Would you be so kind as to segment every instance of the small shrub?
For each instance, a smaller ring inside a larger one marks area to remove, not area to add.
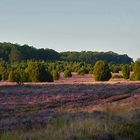
[[[110,66],[110,69],[112,73],[119,73],[120,69],[120,67],[114,64]]]
[[[64,73],[64,77],[72,77],[72,74],[70,70],[65,70]]]
[[[58,71],[56,70],[55,69],[52,73],[52,75],[54,80],[58,80],[60,77],[60,75]]]
[[[122,68],[123,78],[125,79],[129,79],[130,75],[130,69],[128,65],[123,65]]]
[[[53,82],[53,77],[51,73],[47,70],[44,64],[36,61],[35,62],[31,61],[30,62],[29,60],[28,65],[26,69],[27,72],[29,76],[31,82]]]
[[[120,79],[124,77],[121,75],[113,75],[112,78],[115,79]]]
[[[107,62],[101,61],[97,61],[94,67],[94,75],[95,81],[108,81],[111,77],[111,73]]]
[[[81,75],[88,74],[89,72],[90,71],[86,68],[84,67],[82,67],[78,70],[78,74]]]
[[[15,81],[14,75],[14,71],[12,70],[11,70],[8,76],[8,81],[13,82]]]
[[[78,75],[84,75],[85,73],[84,69],[79,69],[78,71]]]
[[[89,74],[93,74],[93,71],[89,71],[88,75]]]
[[[131,82],[132,81],[135,81],[135,74],[133,73],[130,77]]]
[[[132,74],[130,79],[133,80],[138,80],[139,82],[140,78],[140,62],[138,61],[136,61],[134,65],[133,70],[134,73]]]

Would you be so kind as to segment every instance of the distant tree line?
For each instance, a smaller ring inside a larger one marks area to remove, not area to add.
[[[112,76],[112,73],[119,73],[113,77],[116,78],[121,78],[133,80],[140,80],[140,61],[139,59],[134,63],[132,59],[126,55],[120,55],[113,52],[84,52],[86,51],[78,52],[65,52],[59,53],[54,50],[50,49],[37,49],[31,46],[25,45],[22,46],[17,44],[7,43],[0,43],[0,80],[5,81],[7,81],[16,82],[20,84],[26,82],[54,82],[52,81],[57,80],[60,78],[60,74],[62,73],[64,77],[69,78],[67,77],[72,77],[72,72],[76,72],[79,75],[90,74],[94,74],[94,79],[97,81],[105,81],[109,80]],[[120,72],[121,70],[122,74]]]
[[[46,49],[40,48],[42,49],[37,49],[31,46],[27,45],[23,45],[8,43],[4,42],[6,43],[0,43],[0,59],[5,61],[8,62],[17,62],[29,60],[36,60],[53,61],[58,61],[77,62],[84,62],[90,64],[95,64],[98,60],[102,60],[107,62],[111,64],[131,64],[133,61],[133,59],[126,55],[127,54],[121,55],[120,55],[116,53],[109,51],[111,52],[94,52],[90,51],[72,52],[64,52],[58,53],[57,51],[50,49]]]
[[[86,51],[82,51],[80,52],[64,52],[60,53],[60,56],[62,60],[70,61],[74,62],[75,61],[82,62],[80,61],[85,62],[91,64],[95,64],[97,61],[102,60],[112,64],[131,64],[133,61],[134,60],[127,55],[125,53],[124,55],[120,55],[111,51],[107,52],[98,52]]]
[[[22,46],[18,44],[6,43],[0,43],[0,59],[5,61],[12,62],[16,62],[16,61],[18,62],[24,60],[28,60],[32,59],[37,60],[48,60],[52,61],[55,60],[59,60],[60,58],[60,54],[57,52],[51,49],[37,49],[31,46],[26,45],[22,45]]]

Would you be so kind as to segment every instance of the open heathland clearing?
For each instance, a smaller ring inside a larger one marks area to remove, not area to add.
[[[0,85],[0,140],[57,140],[93,140],[97,139],[106,140],[139,140],[140,138],[140,82],[131,82],[126,80],[118,81],[100,82],[90,81],[91,76],[87,75],[85,76],[80,76],[76,78],[65,79],[65,84],[63,78],[53,83],[26,83],[23,85],[19,85],[12,83],[1,82]]]

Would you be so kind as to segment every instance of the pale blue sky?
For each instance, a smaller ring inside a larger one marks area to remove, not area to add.
[[[54,49],[58,51],[79,51],[83,50],[100,51],[114,51],[118,53],[127,54],[135,59],[140,57],[140,0],[0,0],[0,42],[10,42],[22,44],[28,44],[38,48],[50,48]]]

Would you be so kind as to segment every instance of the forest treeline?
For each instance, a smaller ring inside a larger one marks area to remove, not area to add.
[[[98,60],[103,60],[109,63],[114,64],[131,64],[133,61],[134,60],[127,55],[125,53],[124,55],[120,55],[116,53],[109,51],[111,52],[94,52],[90,51],[72,52],[60,52],[60,53],[52,49],[46,49],[42,48],[40,49],[36,49],[35,47],[27,45],[22,45],[10,43],[4,42],[5,43],[0,43],[0,59],[5,61],[8,62],[17,62],[29,60],[35,60],[54,61],[58,61],[77,62],[83,62],[94,65]]]
[[[79,75],[89,74],[93,74],[96,81],[106,81],[110,79],[111,78],[122,78],[134,80],[140,80],[140,61],[138,60],[137,62],[133,63],[133,59],[126,55],[120,55],[113,52],[89,52],[84,51],[80,52],[63,52],[59,53],[54,50],[50,49],[37,49],[31,46],[25,45],[21,45],[9,43],[0,43],[0,81],[8,81],[20,83],[27,82],[53,82],[54,80],[58,80],[60,77],[60,73],[63,73],[64,77],[72,77],[72,72],[74,72],[78,74]],[[114,77],[112,77],[112,73],[120,73],[118,72],[122,71],[122,75],[119,74]]]

